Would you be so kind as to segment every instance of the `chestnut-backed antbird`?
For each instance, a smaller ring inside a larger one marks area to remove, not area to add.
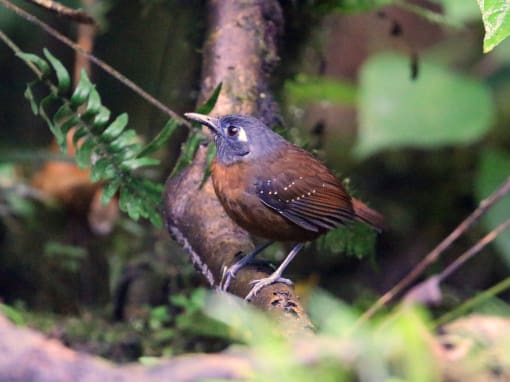
[[[229,216],[233,221],[251,234],[272,240],[230,267],[227,271],[222,287],[225,291],[238,270],[253,261],[254,257],[274,241],[291,242],[297,243],[278,268],[269,277],[251,282],[253,287],[245,299],[250,300],[261,288],[276,282],[291,284],[290,280],[282,278],[282,273],[306,242],[314,239],[328,231],[356,220],[361,221],[380,231],[383,225],[383,219],[381,215],[368,207],[362,202],[350,196],[340,182],[325,165],[306,151],[289,142],[274,132],[258,119],[245,115],[227,115],[219,118],[193,113],[185,113],[186,118],[207,126],[213,133],[217,151],[216,156],[211,165],[212,182],[217,196]]]

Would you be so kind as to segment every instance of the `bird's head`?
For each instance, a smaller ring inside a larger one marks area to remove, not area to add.
[[[186,118],[209,127],[214,136],[215,141],[217,148],[217,158],[219,162],[225,165],[229,165],[233,163],[257,158],[270,154],[272,150],[276,149],[286,142],[281,137],[275,133],[261,121],[253,117],[245,115],[228,115],[218,118],[208,116],[196,113],[185,113]]]

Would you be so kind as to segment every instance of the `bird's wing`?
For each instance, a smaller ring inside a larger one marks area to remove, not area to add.
[[[256,191],[259,198],[266,206],[275,210],[291,221],[305,229],[312,231],[326,230],[334,228],[352,221],[355,215],[350,197],[340,183],[322,163],[305,152],[296,149],[270,164],[266,170],[266,174],[278,174],[270,177],[259,176],[255,185]]]

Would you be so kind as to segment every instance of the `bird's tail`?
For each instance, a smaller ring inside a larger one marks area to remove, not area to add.
[[[383,215],[376,211],[370,208],[365,204],[361,201],[355,198],[352,198],[352,203],[355,215],[356,220],[363,222],[367,224],[377,231],[380,232],[388,228],[387,227]]]

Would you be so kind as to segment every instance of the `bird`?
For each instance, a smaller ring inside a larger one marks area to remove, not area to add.
[[[324,163],[305,150],[288,141],[273,131],[259,119],[248,115],[232,114],[216,117],[195,113],[184,113],[187,119],[208,127],[212,133],[216,147],[216,155],[211,164],[211,176],[214,190],[226,213],[235,223],[251,234],[269,240],[269,241],[229,267],[225,273],[225,278],[221,289],[226,290],[237,272],[246,265],[252,263],[257,255],[275,241],[296,243],[283,261],[270,276],[250,282],[252,289],[244,298],[249,301],[263,288],[277,282],[292,284],[290,280],[282,277],[284,271],[306,242],[311,241],[335,228],[348,225],[355,221],[360,221],[380,232],[384,226],[384,219],[382,215],[348,193],[340,181],[328,168]]]

